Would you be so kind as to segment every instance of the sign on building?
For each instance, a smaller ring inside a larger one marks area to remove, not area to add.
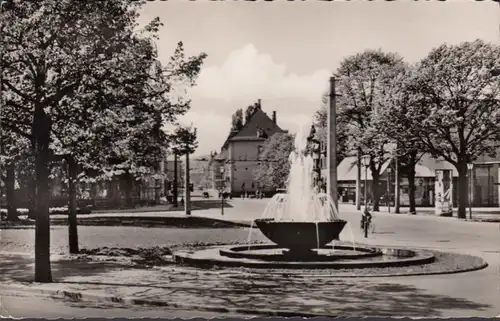
[[[442,216],[452,216],[453,212],[453,201],[452,203],[453,187],[452,179],[453,177],[452,170],[448,169],[442,169],[440,170],[435,170],[435,214]]]

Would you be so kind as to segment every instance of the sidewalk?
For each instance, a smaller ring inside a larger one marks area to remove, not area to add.
[[[470,272],[465,278],[458,275],[448,275],[423,277],[343,279],[331,277],[307,278],[262,273],[252,273],[239,269],[214,269],[204,270],[172,265],[151,269],[129,268],[118,263],[69,261],[63,256],[52,258],[54,280],[59,283],[43,284],[29,283],[33,267],[33,258],[28,255],[0,253],[1,286],[0,290],[4,295],[20,292],[62,300],[83,306],[91,302],[99,304],[118,304],[126,309],[138,306],[161,307],[171,309],[211,312],[229,315],[272,316],[404,316],[408,317],[457,316],[497,316],[499,311],[498,301],[485,286],[489,279],[487,271]]]
[[[484,270],[462,274],[410,277],[347,279],[343,278],[295,278],[285,275],[271,275],[262,271],[255,273],[242,269],[196,269],[172,265],[149,269],[124,265],[119,260],[102,262],[68,260],[68,256],[54,256],[52,265],[54,281],[59,283],[45,284],[29,283],[33,278],[33,256],[13,253],[0,253],[0,290],[3,294],[18,291],[26,291],[45,296],[51,296],[85,305],[89,302],[116,302],[127,309],[139,305],[192,310],[208,309],[214,313],[269,315],[274,311],[283,316],[296,315],[349,315],[418,316],[497,316],[500,312],[500,298],[497,285],[499,264],[498,255],[500,238],[497,225],[463,221],[451,218],[425,215],[401,215],[384,212],[374,214],[374,232],[365,239],[359,226],[360,213],[352,206],[340,205],[340,216],[348,221],[349,225],[341,234],[341,239],[376,245],[406,246],[456,252],[481,256],[491,265]],[[152,229],[137,227],[112,228],[104,226],[90,227],[81,225],[78,230],[82,247],[91,248],[112,244],[119,247],[141,246],[148,247],[170,243],[169,237],[181,242],[184,229]],[[196,217],[250,222],[262,214],[267,202],[259,200],[232,200],[233,207],[225,209],[223,217],[217,208],[192,213]],[[207,236],[221,235],[220,241],[247,240],[248,229],[230,229],[222,231],[210,229],[191,229],[192,237],[198,241],[206,241]],[[33,231],[12,231],[2,234],[7,243],[18,240],[22,245],[33,241]],[[51,242],[67,243],[67,229],[61,227],[52,231]],[[149,214],[162,219],[168,215],[185,217],[183,212]],[[145,214],[125,213],[117,217],[141,217]]]
[[[494,222],[500,222],[500,208],[496,207],[480,207],[476,208],[472,207],[472,221],[487,222],[489,221]],[[400,213],[396,214],[393,206],[390,207],[390,212],[388,206],[379,206],[379,213],[384,213],[398,215],[400,214],[405,215],[412,215],[409,211],[409,207],[400,207]],[[435,207],[416,207],[416,215],[441,217],[435,214]],[[349,211],[357,211],[355,205],[351,204],[341,204],[339,205],[340,209],[345,209]],[[453,214],[452,218],[457,218],[457,208],[453,208]],[[466,220],[470,220],[469,217],[469,207],[466,210]],[[363,210],[365,206],[361,205],[361,210]]]

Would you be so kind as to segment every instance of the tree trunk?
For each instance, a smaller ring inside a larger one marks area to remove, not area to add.
[[[358,148],[357,155],[357,167],[356,186],[356,193],[355,198],[356,196],[355,202],[356,206],[356,210],[361,210],[361,161],[361,152]]]
[[[49,186],[49,162],[50,152],[49,148],[50,138],[50,121],[41,106],[36,106],[33,128],[35,159],[36,192],[35,201],[36,216],[35,231],[35,282],[52,282],[52,278],[50,258],[50,233],[49,200],[50,195]]]
[[[372,168],[371,167],[372,179],[372,184],[371,188],[372,192],[373,208],[374,213],[379,211],[379,201],[380,203],[379,194],[379,190],[378,185],[379,187],[380,176],[378,172]]]
[[[184,186],[185,196],[185,214],[190,216],[191,212],[190,189],[190,171],[189,156],[189,152],[186,152],[185,161],[186,161],[185,168],[185,182]]]
[[[415,189],[415,166],[411,166],[408,168],[408,172],[409,192],[409,210],[411,214],[416,214]]]
[[[126,201],[125,203],[127,208],[132,208],[134,207],[133,190],[133,176],[129,173],[127,172],[125,175],[125,183],[124,181],[125,187],[125,193]]]
[[[30,176],[27,180],[27,184],[28,204],[28,218],[32,219],[36,219],[36,182],[34,178],[34,172],[32,172]]]
[[[457,166],[458,176],[458,218],[465,219],[466,217],[466,211],[468,203],[468,190],[467,167],[467,162],[460,160]]]
[[[400,174],[399,157],[396,156],[395,159],[395,213],[398,214],[400,213]]]
[[[173,188],[173,206],[176,207],[178,206],[178,157],[176,153],[174,153],[174,169]]]
[[[77,184],[77,165],[73,157],[69,156],[67,157],[68,183],[68,192],[69,196],[68,209],[68,225],[69,245],[69,249],[70,253],[75,254],[79,252],[78,242],[77,221],[77,192],[76,188]]]
[[[415,215],[416,213],[416,209],[415,194],[416,190],[415,185],[415,178],[416,174],[415,169],[417,162],[418,151],[414,150],[408,156],[408,173],[409,189],[409,197],[410,213]]]
[[[15,181],[16,177],[15,172],[15,168],[14,164],[10,164],[6,166],[6,183],[5,181],[6,189],[7,211],[7,220],[11,221],[15,221],[19,219],[17,213],[17,204],[15,196]]]

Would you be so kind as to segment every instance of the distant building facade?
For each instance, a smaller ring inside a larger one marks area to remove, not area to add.
[[[472,207],[500,207],[500,148],[496,157],[482,156],[474,162],[472,173]],[[416,206],[435,206],[434,186],[436,178],[435,171],[445,169],[452,170],[453,179],[452,200],[455,207],[458,203],[458,173],[454,166],[446,161],[433,158],[429,155],[424,155],[415,168],[415,198]],[[340,200],[345,203],[355,203],[355,199],[357,168],[357,157],[346,157],[337,168]],[[380,179],[379,190],[380,199],[382,205],[388,200],[394,202],[395,187],[394,164],[388,162],[382,166]],[[400,178],[400,205],[409,206],[409,182],[402,172]],[[361,198],[363,203],[363,195],[365,180],[365,168],[361,167]],[[368,187],[369,198],[371,198],[372,175],[368,169],[366,183]]]
[[[266,139],[277,133],[286,133],[277,124],[276,114],[273,110],[272,117],[269,117],[262,109],[260,98],[254,106],[254,112],[247,120],[240,130],[232,130],[222,146],[220,154],[212,154],[210,162],[211,176],[214,189],[223,190],[236,197],[248,194],[254,194],[257,192],[270,193],[274,191],[273,186],[262,186],[259,182],[255,180],[254,173],[255,170],[263,160],[259,159],[264,143]]]

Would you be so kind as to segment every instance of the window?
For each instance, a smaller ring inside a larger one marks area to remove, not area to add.
[[[252,189],[255,188],[255,182],[254,184],[253,181],[251,185]]]

